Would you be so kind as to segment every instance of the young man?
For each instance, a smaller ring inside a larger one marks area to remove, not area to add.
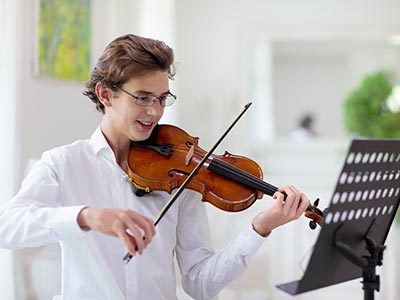
[[[220,252],[215,254],[210,243],[209,231],[204,203],[200,201],[202,195],[190,190],[184,191],[156,228],[152,223],[171,196],[167,192],[155,191],[142,197],[136,197],[126,173],[126,158],[132,141],[142,141],[148,139],[152,131],[163,115],[164,107],[172,104],[176,98],[169,89],[169,78],[173,78],[173,50],[162,42],[133,35],[125,35],[114,40],[107,46],[92,72],[85,93],[103,115],[101,124],[88,140],[82,140],[45,152],[39,162],[33,167],[16,196],[0,209],[0,247],[13,249],[59,242],[62,250],[62,294],[54,299],[107,299],[111,300],[134,299],[176,299],[176,286],[173,260],[176,255],[182,277],[182,284],[185,291],[195,299],[210,299],[245,270],[247,258],[253,255],[273,229],[299,217],[309,205],[308,198],[291,186],[281,188],[274,196],[276,200],[268,210],[259,213],[235,240],[231,242]],[[122,259],[128,250],[134,258],[126,265]],[[283,192],[287,195],[285,202]]]

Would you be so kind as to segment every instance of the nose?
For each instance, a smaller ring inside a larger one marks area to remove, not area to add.
[[[163,114],[164,108],[165,107],[161,106],[160,102],[157,98],[157,100],[153,105],[146,107],[146,112],[148,115],[155,116],[160,116]]]

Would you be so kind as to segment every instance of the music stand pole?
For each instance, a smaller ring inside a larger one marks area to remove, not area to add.
[[[334,244],[343,255],[354,264],[362,268],[363,274],[363,280],[364,300],[374,300],[374,294],[375,290],[379,292],[380,288],[380,279],[379,275],[376,275],[376,266],[381,266],[383,258],[383,252],[387,246],[381,245],[377,245],[373,239],[369,237],[376,220],[374,219],[369,227],[364,239],[366,244],[366,248],[370,254],[370,256],[365,255],[360,258],[351,248],[348,244],[346,244],[338,238],[338,233],[342,227],[340,225],[336,230],[335,235]]]
[[[371,255],[368,259],[368,264],[363,270],[363,279],[364,279],[363,283],[364,295],[366,300],[374,299],[374,292],[375,290],[379,292],[380,286],[380,279],[379,275],[376,275],[376,266],[382,266],[383,252],[387,246],[381,245],[376,245],[375,241],[366,237],[367,248]]]

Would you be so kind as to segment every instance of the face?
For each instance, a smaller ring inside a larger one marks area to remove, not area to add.
[[[112,92],[109,103],[105,101],[105,113],[103,118],[102,129],[107,138],[112,140],[114,144],[119,145],[128,144],[132,141],[141,141],[147,139],[163,115],[164,109],[157,100],[152,106],[144,107],[137,105],[134,98],[121,91],[116,92]],[[124,84],[122,88],[135,96],[139,94],[150,94],[158,97],[169,92],[169,86],[168,73],[163,71],[155,71],[142,76],[133,78]]]

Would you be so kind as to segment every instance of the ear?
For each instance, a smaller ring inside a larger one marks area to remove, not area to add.
[[[111,107],[112,105],[113,91],[109,88],[104,86],[101,82],[97,82],[95,89],[96,94],[101,103],[106,107]]]

